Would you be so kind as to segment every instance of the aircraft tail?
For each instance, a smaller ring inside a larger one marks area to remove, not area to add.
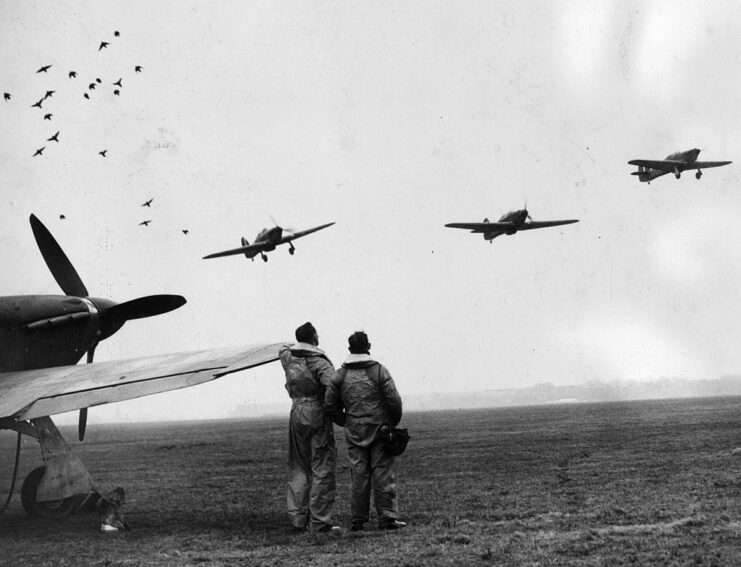
[[[245,237],[241,237],[241,244],[242,246],[246,246],[250,244],[249,243],[248,241]]]

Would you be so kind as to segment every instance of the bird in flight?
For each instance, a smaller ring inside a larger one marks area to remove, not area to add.
[[[149,220],[146,220],[139,223],[139,225],[142,225],[147,226],[153,221]]]
[[[90,83],[89,85],[89,89],[92,90],[94,90],[96,88],[96,84],[94,83]]]
[[[118,31],[114,31],[114,36],[116,37],[120,37],[120,32]]]
[[[11,98],[11,94],[6,92],[5,94],[4,92],[4,100],[9,101]]]
[[[103,150],[98,152],[102,157],[106,157],[107,149],[105,149]]]
[[[101,82],[102,84],[102,80],[100,78],[96,78],[96,82],[100,84]]]
[[[113,94],[117,96],[120,96],[120,91],[117,89],[113,91]]]
[[[89,93],[85,93],[83,94],[84,98],[88,99],[90,98],[88,94]]]
[[[38,100],[36,103],[31,106],[34,107],[42,108],[42,105],[43,99]]]
[[[47,141],[52,141],[59,142],[58,137],[58,136],[60,132],[58,130],[54,135],[50,137]]]
[[[103,49],[104,48],[108,48],[106,47],[110,44],[107,42],[103,41],[100,43],[99,50],[99,51]]]
[[[45,95],[42,100],[52,97],[52,95],[57,91],[46,91]]]
[[[45,148],[46,147],[42,147],[42,148],[36,150],[32,157],[34,157],[38,155],[42,155]]]
[[[69,78],[73,78],[77,77],[77,72],[73,70],[68,73],[68,76]]]
[[[45,65],[47,66],[43,66],[36,71],[36,73],[47,72],[48,70],[52,65]]]
[[[135,67],[135,72],[139,73],[140,72],[142,71],[142,66],[138,65],[136,66]]]
[[[59,216],[60,220],[62,220],[66,219],[65,215],[64,214],[60,214]]]
[[[53,115],[54,114],[48,113],[44,115],[44,120],[48,120],[50,121]]]
[[[190,230],[184,229],[182,230],[183,234],[187,235],[190,232],[188,231]]]
[[[151,207],[151,204],[153,200],[153,198],[151,198],[144,203],[141,206]]]
[[[113,83],[114,86],[122,87],[122,80],[120,77],[118,81]]]

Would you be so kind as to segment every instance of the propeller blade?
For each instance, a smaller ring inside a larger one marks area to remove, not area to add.
[[[154,316],[169,312],[180,307],[186,303],[185,297],[177,295],[153,295],[136,299],[115,305],[105,310],[104,317],[122,321],[126,321],[130,320]]]
[[[88,412],[88,408],[81,408],[80,411],[78,425],[78,438],[81,443],[84,439],[85,434]]]
[[[52,235],[36,216],[32,214],[29,219],[37,244],[44,259],[53,276],[65,294],[71,296],[88,297],[88,291],[68,258]]]

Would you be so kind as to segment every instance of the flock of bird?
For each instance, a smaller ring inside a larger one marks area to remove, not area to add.
[[[42,98],[35,102],[31,107],[46,111],[43,115],[43,121],[51,121],[54,116],[53,112],[48,112],[48,108],[44,109],[44,104],[52,99],[53,95],[58,91],[52,90],[46,90]],[[88,84],[88,85],[82,96],[87,100],[91,100],[91,92],[96,91],[96,87],[101,86],[102,91],[103,80],[97,77]],[[120,96],[123,88],[123,77],[119,77],[117,81],[111,83],[113,95]],[[60,143],[60,132],[58,129],[53,135],[46,139],[46,142],[51,142]],[[53,65],[49,64],[40,67],[36,72],[37,74],[42,73],[48,74]],[[35,150],[31,157],[42,156],[47,147],[46,145]],[[112,43],[108,41],[101,41],[98,48],[98,52],[109,47]],[[77,70],[70,70],[67,74],[69,80],[75,80],[78,76]],[[10,102],[13,96],[10,92],[3,92],[3,98],[6,102]],[[103,159],[107,156],[108,149],[105,148],[97,152]],[[139,226],[148,227],[152,220],[150,219],[139,222]],[[142,65],[134,65],[134,73],[141,73],[143,69]],[[140,206],[150,208],[154,198],[151,198]],[[116,39],[120,37],[120,31],[114,31],[113,35]],[[60,213],[59,220],[65,220],[66,216]],[[186,229],[181,229],[181,232],[186,235],[190,232]]]

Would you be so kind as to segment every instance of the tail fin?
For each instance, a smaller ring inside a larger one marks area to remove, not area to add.
[[[490,222],[488,218],[484,218],[483,222],[486,223]]]
[[[248,241],[244,236],[243,238],[242,236],[241,241],[242,246],[246,246],[250,244],[249,243]]]

